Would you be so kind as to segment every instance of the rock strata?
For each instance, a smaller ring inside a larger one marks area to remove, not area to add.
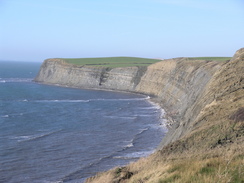
[[[76,66],[68,64],[60,59],[48,59],[44,61],[38,74],[34,81],[49,84],[56,84],[64,86],[80,88],[100,89],[124,91],[142,93],[151,96],[156,102],[160,103],[165,110],[171,122],[170,130],[166,136],[162,141],[159,147],[161,149],[170,143],[174,142],[190,133],[206,119],[206,111],[210,106],[214,106],[216,101],[220,100],[220,98],[226,96],[230,97],[230,93],[243,92],[243,69],[244,48],[238,50],[232,59],[228,63],[224,62],[211,61],[193,60],[186,58],[180,58],[164,60],[146,67],[111,68],[86,66]]]
[[[134,91],[136,86],[140,82],[141,76],[146,72],[146,67],[137,67],[117,68],[96,67],[92,66],[77,66],[65,63],[62,59],[47,59],[43,63],[39,72],[35,80],[35,81],[47,84],[56,84],[64,86],[80,88],[105,89],[111,90],[128,91]]]

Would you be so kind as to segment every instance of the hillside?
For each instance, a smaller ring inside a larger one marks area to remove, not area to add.
[[[156,152],[148,158],[142,159],[125,167],[116,168],[108,172],[99,174],[93,178],[90,178],[87,182],[173,182],[242,182],[244,169],[243,165],[244,129],[243,121],[244,119],[244,47],[236,52],[233,58],[229,61],[213,61],[198,59],[181,58],[164,60],[148,66],[148,67],[143,66],[122,68],[92,67],[88,66],[79,67],[64,63],[58,59],[49,59],[44,62],[40,71],[35,81],[49,84],[57,84],[72,87],[116,90],[134,92],[150,95],[154,101],[159,103],[167,112],[169,131]]]

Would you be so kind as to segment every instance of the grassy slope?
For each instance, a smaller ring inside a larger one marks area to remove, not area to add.
[[[241,148],[237,149],[232,149],[227,151],[225,147],[225,149],[220,149],[216,152],[211,152],[207,153],[199,150],[199,156],[191,156],[186,153],[182,154],[175,154],[171,156],[164,156],[159,153],[154,154],[147,158],[143,158],[136,162],[129,165],[125,167],[121,167],[113,169],[108,172],[99,174],[98,175],[87,180],[87,182],[96,183],[115,183],[119,182],[126,183],[215,183],[213,182],[225,183],[229,182],[236,183],[243,183],[243,173],[244,169],[243,164],[243,154],[241,154]]]
[[[142,66],[146,66],[160,61],[162,60],[156,59],[139,58],[135,57],[103,57],[101,58],[63,58],[64,61],[70,64],[81,66],[86,65],[94,66],[107,67],[112,67],[110,68],[119,67],[123,67]]]

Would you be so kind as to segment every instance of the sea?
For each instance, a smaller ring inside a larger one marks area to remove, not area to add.
[[[130,93],[96,90],[91,90],[54,86],[37,83],[33,81],[42,63],[30,62],[26,62],[0,61],[0,183],[58,183],[67,182],[71,183],[84,182],[86,178],[94,175],[98,172],[104,171],[117,166],[123,166],[138,159],[149,155],[154,152],[167,131],[164,125],[164,111],[158,106],[152,103],[148,96]]]

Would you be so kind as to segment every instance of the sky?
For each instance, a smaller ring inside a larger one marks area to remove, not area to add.
[[[213,56],[232,56],[239,49],[244,46],[244,0],[0,0],[0,60],[12,60],[40,62],[48,58],[77,58],[100,57],[126,56],[150,58],[160,58],[162,59],[180,57]]]

